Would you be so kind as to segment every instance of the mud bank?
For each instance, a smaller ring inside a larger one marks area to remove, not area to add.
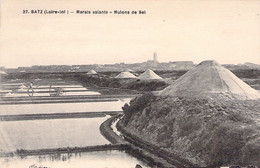
[[[51,96],[43,96],[31,97],[27,96],[17,97],[1,97],[0,100],[3,101],[15,101],[32,100],[62,100],[71,99],[75,100],[82,99],[106,99],[104,98],[109,99],[107,98],[111,99],[126,98],[132,98],[138,96],[138,94],[120,95],[116,95],[110,94],[112,95],[82,95],[72,96],[74,95],[58,96],[53,97]]]
[[[117,119],[123,115],[115,115],[117,116],[113,116],[108,119],[100,125],[100,128],[99,128],[102,135],[113,144],[127,144],[127,142],[115,133],[111,128],[112,123]]]
[[[107,145],[102,145],[83,147],[76,147],[70,148],[72,147],[62,148],[48,149],[30,150],[19,149],[13,152],[6,153],[2,152],[0,152],[0,157],[4,157],[21,156],[39,155],[54,154],[69,153],[88,152],[98,151],[113,150],[118,150],[123,151],[127,149],[128,148],[127,145],[121,144],[105,144]]]
[[[138,96],[138,94],[134,94],[132,95],[105,95],[85,96],[62,96],[58,97],[42,96],[31,97],[27,96],[19,97],[0,97],[0,105],[3,104],[3,105],[14,104],[41,104],[60,103],[70,103],[89,102],[107,102],[118,101],[118,99],[134,98],[134,97]]]
[[[89,102],[106,102],[117,101],[117,99],[84,99],[76,100],[70,99],[72,100],[55,100],[57,101],[53,100],[52,101],[46,100],[48,101],[42,100],[29,100],[25,101],[27,100],[21,101],[0,101],[0,106],[1,104],[3,105],[7,105],[24,104],[47,104],[64,103],[72,103]]]
[[[123,135],[124,137],[124,139],[123,139],[114,132],[110,126],[116,119],[122,116],[123,115],[117,115],[108,119],[100,126],[100,130],[101,134],[107,138],[110,142],[114,144],[118,144],[125,145],[126,149],[125,147],[126,152],[139,159],[143,161],[153,168],[173,168],[176,166],[174,166],[163,159],[146,150],[142,145],[137,146],[136,144],[132,144],[132,142],[130,141],[128,141],[130,138],[125,137],[125,135]],[[125,138],[127,138],[127,140],[125,140]],[[179,166],[178,166],[177,167],[181,167]]]
[[[105,112],[87,112],[69,113],[63,113],[45,114],[33,114],[15,115],[1,115],[0,117],[0,121],[10,121],[27,120],[35,120],[52,119],[57,119],[74,118],[91,118],[100,117],[104,117],[107,115],[111,115],[111,116],[119,114],[122,114],[122,111],[107,111]]]

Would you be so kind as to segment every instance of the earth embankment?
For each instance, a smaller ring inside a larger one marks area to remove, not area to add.
[[[260,109],[259,100],[244,100],[216,101],[208,99],[172,97],[168,97],[156,96],[150,93],[138,97],[131,101],[130,105],[124,105],[124,118],[120,121],[125,131],[138,137],[145,142],[150,143],[165,151],[173,154],[192,163],[201,166],[218,166],[239,164],[240,165],[260,165],[259,155],[260,157],[260,115],[259,113]]]

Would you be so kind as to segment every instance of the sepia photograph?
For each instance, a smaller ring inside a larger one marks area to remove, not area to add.
[[[0,168],[260,168],[260,0],[98,0],[94,1],[88,0],[0,0]]]

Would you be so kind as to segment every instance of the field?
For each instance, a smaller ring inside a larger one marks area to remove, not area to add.
[[[152,93],[151,91],[160,91],[176,81],[181,76],[187,71],[156,71],[157,74],[164,78],[161,80],[120,79],[114,78],[119,72],[101,72],[96,75],[88,75],[84,72],[74,73],[14,73],[2,78],[0,82],[7,83],[17,82],[24,83],[32,82],[36,85],[49,85],[58,81],[61,86],[64,82],[73,85],[81,85],[91,91],[97,91],[103,96],[121,95],[122,96],[130,95],[137,96],[130,104],[123,107],[125,115],[123,119],[120,123],[124,128],[125,133],[134,137],[144,144],[148,144],[167,153],[172,154],[188,164],[203,166],[227,166],[235,164],[244,165],[254,164],[259,166],[260,146],[259,142],[260,136],[260,117],[259,113],[260,109],[259,100],[231,100],[227,101],[192,98],[172,97],[163,97]],[[237,70],[232,72],[253,88],[260,89],[260,70]],[[143,72],[136,72],[135,75],[141,74]]]
[[[96,75],[87,75],[87,72],[71,72],[39,73],[12,73],[7,76],[1,78],[1,82],[9,82],[14,80],[24,83],[33,82],[37,85],[38,83],[42,85],[52,83],[50,82],[60,80],[72,84],[79,83],[86,87],[90,87],[94,90],[98,89],[103,94],[121,94],[138,93],[142,93],[152,91],[161,90],[163,89],[176,80],[188,71],[155,71],[155,72],[165,80],[159,81],[161,80],[150,80],[128,79],[121,79],[113,78],[120,72],[100,72]],[[260,70],[253,70],[247,69],[249,70],[238,70],[232,71],[233,73],[253,88],[260,90]],[[136,76],[141,74],[143,72],[134,72]],[[123,92],[119,91],[115,88],[123,89]],[[45,80],[38,80],[43,79]]]

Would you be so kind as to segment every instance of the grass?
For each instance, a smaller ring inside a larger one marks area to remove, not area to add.
[[[150,94],[146,94],[135,99],[130,102],[130,106],[126,105],[124,108],[125,117],[123,118],[122,123],[128,132],[163,149],[179,156],[201,166],[216,166],[236,164],[243,165],[247,165],[251,164],[256,165],[260,164],[260,134],[260,123],[259,116],[260,106],[259,101],[255,100],[239,101],[218,101],[203,99],[190,98],[190,99],[166,97],[158,97]]]

